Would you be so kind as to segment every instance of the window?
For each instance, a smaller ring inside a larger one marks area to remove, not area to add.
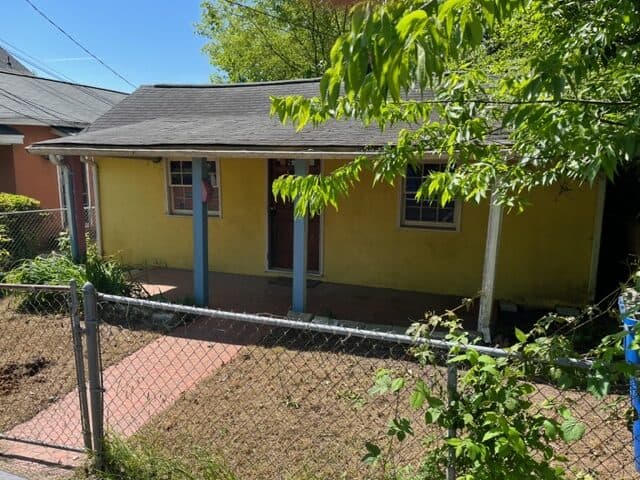
[[[192,186],[192,162],[189,160],[168,160],[168,168],[169,210],[171,214],[191,214],[193,209]],[[209,169],[209,181],[211,186],[211,190],[208,202],[208,211],[209,215],[219,216],[220,212],[219,187],[219,179],[217,162],[214,159],[207,162]]]
[[[436,200],[417,200],[415,197],[420,186],[432,171],[441,171],[445,168],[443,164],[431,164],[425,163],[414,166],[408,166],[403,186],[402,199],[402,225],[414,227],[430,227],[438,229],[451,230],[456,230],[458,225],[459,209],[459,201],[451,201],[443,206]]]

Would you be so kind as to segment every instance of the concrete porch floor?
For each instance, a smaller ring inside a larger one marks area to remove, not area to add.
[[[374,324],[409,326],[412,322],[423,319],[425,311],[441,312],[461,305],[461,297],[332,283],[312,279],[308,281],[308,312],[317,316]],[[254,276],[214,272],[209,272],[209,307],[239,312],[267,314],[285,317],[290,309],[292,293],[291,280],[285,276]],[[161,295],[171,301],[179,302],[193,299],[193,275],[191,270],[156,268],[137,272],[135,277],[151,295]],[[465,328],[475,331],[477,318],[477,304],[470,310],[462,308],[457,312],[463,320]]]

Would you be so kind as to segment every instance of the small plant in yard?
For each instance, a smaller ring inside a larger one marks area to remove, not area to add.
[[[424,423],[438,427],[439,431],[453,433],[446,438],[424,438],[425,454],[421,468],[414,469],[394,463],[394,449],[415,432],[410,420],[396,415],[388,425],[387,445],[368,443],[364,461],[379,469],[383,478],[402,479],[442,480],[449,466],[455,468],[459,480],[493,480],[528,479],[561,480],[571,478],[591,478],[587,475],[568,471],[565,458],[557,451],[558,444],[580,441],[586,427],[574,418],[566,403],[559,398],[551,400],[537,400],[534,395],[538,388],[530,380],[537,378],[561,388],[583,388],[599,398],[608,393],[610,385],[629,373],[629,368],[620,358],[620,333],[607,337],[588,355],[595,360],[592,370],[553,366],[553,361],[560,357],[578,358],[563,335],[545,335],[551,328],[551,320],[543,319],[528,335],[517,330],[518,343],[509,349],[509,356],[498,358],[480,353],[472,347],[475,342],[463,331],[455,314],[450,312],[443,316],[430,315],[426,322],[414,325],[413,334],[420,337],[429,336],[435,328],[444,326],[449,330],[446,339],[454,344],[446,359],[438,359],[435,351],[427,345],[416,347],[414,353],[422,365],[440,363],[457,369],[459,376],[454,392],[441,384],[429,385],[420,379],[413,387],[410,398],[411,407],[424,411]],[[404,377],[387,370],[379,370],[369,394],[392,396],[398,403],[401,391],[408,387]]]
[[[105,452],[104,467],[102,471],[94,472],[95,476],[101,480],[236,480],[236,476],[222,463],[210,455],[197,453],[186,459],[172,458],[150,445],[141,445],[135,446],[119,437],[111,434],[105,441]]]
[[[60,253],[56,252],[23,261],[4,276],[4,281],[10,283],[45,285],[67,285],[74,279],[80,288],[85,282],[90,282],[102,293],[127,296],[139,295],[143,293],[142,289],[137,283],[130,280],[127,268],[114,258],[101,256],[94,244],[88,243],[86,259],[84,264],[76,264],[72,260],[69,252],[62,248]],[[49,311],[53,308],[59,309],[64,303],[50,301],[50,295],[41,292],[37,294],[29,293],[21,294],[17,307],[23,309],[36,308],[41,311]],[[59,246],[65,247],[65,240],[63,236],[58,240]]]

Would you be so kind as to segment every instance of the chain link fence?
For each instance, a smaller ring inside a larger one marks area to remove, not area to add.
[[[86,399],[82,407],[82,398],[86,398],[86,390],[78,389],[78,385],[84,385],[81,335],[78,302],[74,287],[62,286],[14,285],[0,284],[0,454],[28,458],[45,453],[44,458],[54,463],[62,461],[69,456],[63,452],[84,452],[86,445],[83,435],[86,430]]]
[[[471,395],[460,380],[466,372],[453,369],[446,361],[451,344],[437,340],[417,340],[408,336],[255,315],[249,315],[101,294],[85,288],[84,307],[79,306],[73,287],[23,286],[0,284],[0,457],[44,458],[53,463],[77,464],[80,452],[95,447],[98,461],[102,436],[105,431],[186,459],[203,452],[225,465],[239,478],[381,478],[401,467],[421,472],[426,454],[455,434],[424,422],[424,411],[410,407],[410,394],[416,382],[425,382],[437,398]],[[559,399],[585,427],[585,434],[575,443],[555,445],[569,469],[599,478],[635,478],[628,385],[618,385],[601,400],[580,389],[562,390],[541,378],[531,381],[535,388],[530,398],[534,406]],[[405,378],[408,386],[395,395],[375,395],[376,377],[382,370]],[[414,430],[402,443],[389,441],[389,424],[398,419],[409,419]],[[387,463],[373,467],[363,461],[368,442],[383,448]],[[415,342],[429,342],[435,353],[426,364],[415,361]],[[483,355],[505,356],[504,350],[472,346]]]
[[[67,223],[67,209],[41,209],[25,211],[0,212],[0,228],[7,239],[0,243],[0,248],[9,251],[9,266],[15,265],[22,260],[36,257],[37,255],[46,254],[58,249],[58,241],[61,234],[68,232]],[[96,241],[96,228],[95,207],[84,207],[84,222],[86,237],[91,241]]]
[[[430,341],[439,353],[426,367],[415,360],[412,350],[415,341],[412,337],[267,317],[231,313],[99,294],[98,313],[102,349],[128,342],[130,332],[145,332],[148,343],[127,358],[103,370],[105,429],[141,444],[150,444],[172,455],[188,457],[195,452],[206,452],[230,468],[240,478],[377,478],[381,473],[362,462],[368,441],[382,447],[387,455],[387,467],[408,466],[419,473],[426,453],[446,440],[447,432],[425,423],[423,411],[410,408],[410,387],[421,379],[441,398],[447,398],[447,381],[453,380],[445,360],[449,346],[446,342]],[[609,395],[601,400],[582,390],[561,390],[542,380],[537,380],[531,399],[534,405],[559,400],[568,405],[577,421],[585,424],[585,434],[576,443],[556,445],[559,452],[567,457],[567,468],[599,478],[636,478],[630,429],[628,385],[620,385]],[[409,388],[392,397],[372,395],[375,376],[382,368],[407,378]],[[389,443],[387,432],[391,421],[403,418],[410,419],[414,433],[401,443]],[[482,353],[501,356],[507,353],[497,349],[477,347]]]

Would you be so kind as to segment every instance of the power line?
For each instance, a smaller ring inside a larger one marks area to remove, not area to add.
[[[66,123],[68,120],[64,119],[64,114],[54,109],[47,107],[39,105],[33,102],[8,91],[0,87],[0,94],[9,99],[19,104],[21,103],[29,108],[37,114],[37,110],[39,110],[46,116],[48,116]],[[81,119],[76,118],[76,122],[82,122]]]
[[[63,34],[76,45],[110,71],[115,75],[133,88],[137,88],[134,84],[128,80],[114,69],[107,64],[97,56],[86,48],[78,41],[57,24],[49,17],[35,5],[33,4],[31,0],[24,0],[29,5],[40,15]]]
[[[19,60],[28,64],[33,68],[41,71],[59,80],[63,80],[73,82],[73,80],[67,76],[51,68],[43,66],[42,62],[21,49],[12,44],[6,40],[0,37],[0,41],[11,54]]]
[[[110,107],[114,105],[114,103],[105,99],[91,90],[90,87],[79,85],[71,78],[53,69],[44,66],[44,62],[13,45],[0,37],[0,44],[4,44],[4,47],[15,57],[35,70],[39,70],[49,75],[55,79],[69,84],[81,92],[101,102]],[[72,100],[79,104],[84,105],[84,103],[75,97],[67,96],[68,98],[64,101]],[[58,94],[53,93],[53,89],[45,87],[55,95],[61,98]],[[16,53],[21,51],[22,55]]]

